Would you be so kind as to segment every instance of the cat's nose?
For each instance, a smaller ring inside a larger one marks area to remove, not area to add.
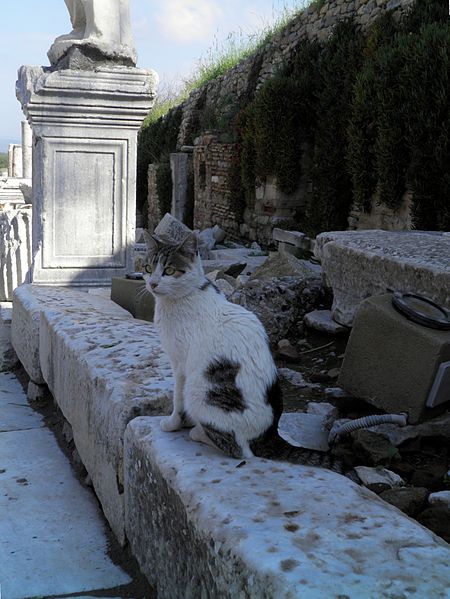
[[[156,289],[158,285],[159,284],[155,282],[151,282],[150,285],[150,286],[152,289]]]

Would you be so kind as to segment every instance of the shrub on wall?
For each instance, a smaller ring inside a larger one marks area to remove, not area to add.
[[[181,123],[182,115],[182,108],[179,106],[170,111],[165,115],[154,120],[151,112],[138,134],[137,184],[137,200],[138,206],[143,204],[147,198],[148,188],[147,174],[149,164],[159,164],[163,156],[162,162],[167,162],[169,154],[176,151],[178,134]],[[167,167],[165,165],[162,172],[167,171]]]
[[[351,20],[346,20],[339,23],[335,28],[332,36],[325,45],[319,59],[318,68],[320,87],[317,102],[317,121],[315,129],[315,140],[313,160],[313,190],[312,199],[306,213],[306,231],[315,234],[323,230],[346,229],[348,213],[352,202],[351,187],[351,178],[347,169],[345,159],[346,133],[350,116],[350,110],[353,88],[362,59],[362,37]]]
[[[409,15],[398,27],[397,33],[377,45],[366,59],[355,86],[352,109],[352,116],[348,132],[348,167],[352,176],[354,198],[362,206],[368,208],[372,194],[376,191],[378,201],[394,209],[399,206],[407,189],[411,191],[413,199],[413,222],[418,229],[444,229],[450,226],[449,201],[450,185],[450,26],[439,2],[419,2]],[[431,23],[423,22],[429,18]]]

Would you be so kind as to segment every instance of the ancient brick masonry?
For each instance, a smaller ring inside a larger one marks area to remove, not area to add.
[[[234,144],[228,143],[220,143],[217,136],[206,134],[197,140],[197,144],[194,150],[194,188],[195,192],[194,221],[195,228],[201,229],[219,223],[224,230],[233,235],[239,233],[239,226],[231,204],[231,195],[228,182],[228,175],[234,152]]]

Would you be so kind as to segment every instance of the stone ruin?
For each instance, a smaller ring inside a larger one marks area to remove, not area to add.
[[[169,411],[173,384],[171,369],[160,347],[153,323],[135,319],[104,296],[85,292],[85,287],[107,287],[111,278],[134,269],[134,209],[136,132],[153,99],[155,75],[128,65],[115,46],[96,45],[91,26],[109,32],[95,1],[84,2],[66,1],[75,31],[52,46],[52,70],[22,66],[16,91],[34,131],[32,285],[22,285],[15,291],[12,330],[13,345],[30,379],[29,396],[37,398],[47,386],[73,432],[79,455],[88,472],[105,515],[120,543],[127,543],[160,597],[174,599],[204,595],[270,597],[324,596],[338,592],[347,596],[358,596],[370,587],[376,596],[402,595],[414,586],[420,596],[436,596],[448,589],[448,547],[433,535],[348,478],[300,465],[276,464],[264,459],[238,464],[210,449],[190,443],[183,431],[170,435],[160,432],[159,417]],[[268,257],[257,244],[247,249],[233,244],[211,245],[217,231],[205,234],[204,269],[231,299],[258,311],[275,343],[320,304],[323,287],[321,266],[306,259],[321,246],[301,234],[283,231],[276,233],[280,251]],[[128,2],[117,0],[113,6],[115,17]],[[164,226],[173,233],[173,220],[169,215]],[[81,169],[87,175],[81,182],[78,175]],[[283,321],[272,316],[283,312]],[[293,377],[290,368],[283,375]]]

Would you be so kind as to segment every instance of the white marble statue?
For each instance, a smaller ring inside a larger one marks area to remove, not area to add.
[[[73,46],[81,46],[86,45],[95,48],[107,57],[112,59],[130,61],[134,66],[136,62],[136,53],[132,37],[129,9],[129,0],[64,0],[69,12],[73,30],[68,34],[60,36],[55,40],[48,53],[51,64],[56,64],[63,55]]]

